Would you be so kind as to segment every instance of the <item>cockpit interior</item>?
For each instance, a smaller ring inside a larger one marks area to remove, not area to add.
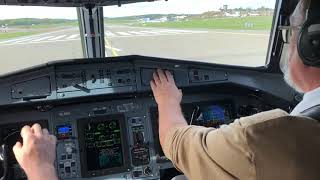
[[[0,42],[1,62],[9,62],[0,72],[0,144],[3,148],[0,157],[0,180],[23,180],[28,178],[17,162],[12,151],[12,146],[21,139],[20,131],[23,126],[38,123],[57,138],[56,160],[55,166],[58,177],[63,180],[76,179],[100,180],[105,179],[154,179],[169,180],[180,173],[164,155],[159,139],[158,109],[150,87],[153,72],[158,69],[168,70],[173,74],[176,84],[183,91],[182,110],[189,124],[194,125],[217,128],[244,116],[248,116],[264,111],[278,108],[290,112],[303,96],[289,87],[284,80],[279,64],[281,58],[285,58],[287,47],[284,37],[286,33],[278,27],[287,25],[289,16],[297,2],[291,1],[272,1],[272,5],[263,4],[267,1],[250,1],[248,6],[231,4],[228,8],[227,1],[221,2],[215,11],[190,14],[179,12],[166,18],[162,14],[159,19],[146,16],[139,16],[140,27],[134,27],[128,19],[120,19],[106,18],[105,14],[130,11],[128,6],[134,6],[133,10],[146,8],[159,1],[129,0],[61,0],[55,1],[39,0],[33,1],[0,0],[0,27],[6,16],[2,16],[2,9],[13,7],[22,9],[27,7],[72,8],[76,11],[76,34],[79,39],[72,41],[72,33],[67,36],[45,32],[14,38],[1,39],[1,35],[12,32],[17,33],[21,32],[7,20],[0,34]],[[219,27],[201,27],[195,30],[187,27],[193,18],[208,17],[215,19],[227,19],[228,23],[225,31]],[[228,28],[231,22],[240,22],[246,30]],[[28,30],[32,33],[46,26],[34,24]],[[175,0],[161,1],[163,9],[172,2],[185,3]],[[267,29],[260,27],[261,19],[269,19]],[[263,38],[265,43],[261,51],[259,44]],[[64,31],[52,26],[50,31]],[[118,38],[110,28],[117,28]],[[143,35],[143,31],[150,31],[147,37]],[[43,48],[50,49],[54,52],[44,52]],[[63,56],[61,51],[67,51],[68,55]],[[67,45],[72,42],[78,42],[77,45]],[[185,29],[178,24],[187,24]],[[198,51],[199,56],[190,56]],[[214,43],[218,49],[210,47]],[[126,21],[124,26],[118,22]],[[176,52],[186,55],[181,57]],[[55,10],[55,14],[59,14],[59,10]],[[50,59],[52,54],[58,55]],[[216,51],[214,56],[209,53]],[[38,59],[44,62],[38,64]],[[123,30],[128,26],[129,31]],[[107,9],[113,7],[117,10]]]

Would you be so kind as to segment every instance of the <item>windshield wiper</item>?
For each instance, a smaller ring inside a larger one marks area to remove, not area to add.
[[[77,84],[73,86],[74,88],[78,89],[87,93],[90,93],[90,89],[87,88],[83,86],[81,86],[78,84]]]

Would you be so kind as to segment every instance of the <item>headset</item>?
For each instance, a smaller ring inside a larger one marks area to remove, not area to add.
[[[319,67],[320,69],[320,0],[311,0],[311,2],[307,11],[306,18],[307,16],[306,21],[301,28],[298,38],[298,53],[302,60],[305,65],[315,67]]]

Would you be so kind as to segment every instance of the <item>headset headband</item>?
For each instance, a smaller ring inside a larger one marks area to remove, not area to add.
[[[316,18],[320,18],[320,0],[311,0],[310,4],[307,11],[307,20],[316,19]]]

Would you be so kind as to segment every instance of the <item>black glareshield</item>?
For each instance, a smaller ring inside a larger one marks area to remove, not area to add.
[[[305,65],[309,66],[320,67],[320,1],[316,0],[312,0],[307,12],[307,19],[301,29],[298,40],[298,50],[299,54]]]
[[[6,180],[8,173],[8,149],[7,145],[3,144],[0,147],[0,180]]]

